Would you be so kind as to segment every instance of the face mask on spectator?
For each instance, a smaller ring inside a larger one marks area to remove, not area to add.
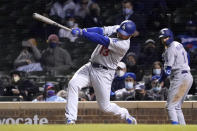
[[[74,25],[74,21],[69,20],[68,22],[67,20],[67,24],[69,27],[73,27]]]
[[[20,77],[16,75],[16,76],[13,77],[14,82],[18,82],[20,79]]]
[[[125,72],[121,70],[118,70],[117,72],[117,76],[121,77],[124,76]]]
[[[145,51],[146,54],[148,55],[149,54],[153,54],[151,53],[155,52],[155,48],[153,47],[147,47]]]
[[[50,42],[49,45],[51,48],[55,48],[57,45],[57,43]]]
[[[133,14],[133,9],[127,8],[123,8],[123,13],[127,15],[132,14]]]
[[[161,86],[157,86],[153,88],[153,91],[158,92],[161,90]]]
[[[47,90],[47,97],[50,97],[55,95],[55,91],[53,90]]]
[[[125,88],[128,89],[132,89],[133,87],[133,82],[125,82]]]
[[[153,74],[156,75],[160,75],[161,73],[161,69],[153,69]]]
[[[130,61],[128,61],[127,64],[129,66],[134,66],[136,64],[134,62]]]

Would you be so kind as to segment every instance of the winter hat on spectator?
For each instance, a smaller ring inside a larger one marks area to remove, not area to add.
[[[135,81],[136,79],[136,77],[135,73],[129,72],[128,72],[125,74],[125,78],[130,77],[134,79]]]
[[[55,95],[55,91],[54,87],[55,87],[53,83],[49,82],[48,82],[44,85],[44,89],[45,87],[47,97],[50,97]]]
[[[74,18],[75,17],[74,12],[75,11],[71,9],[67,9],[69,10],[66,10],[66,14],[65,18],[67,19],[68,18]]]
[[[133,52],[129,52],[126,56],[126,57],[133,56],[135,59],[136,61],[137,57],[136,54]]]
[[[148,39],[145,41],[145,45],[146,44],[150,43],[155,44],[155,41],[152,39]]]
[[[59,38],[56,34],[52,34],[48,36],[47,43],[53,42],[57,43],[61,43],[59,42]]]
[[[22,76],[22,72],[15,70],[14,70],[10,72],[10,76],[13,76],[15,74],[19,75],[21,77]]]
[[[145,83],[141,82],[140,82],[136,84],[135,89],[136,90],[144,90],[145,88]]]
[[[55,87],[53,83],[49,82],[47,82],[44,86],[45,89],[48,90],[53,89]]]
[[[144,44],[144,46],[145,48],[150,47],[155,47],[156,46],[156,42],[152,39],[147,39]]]
[[[34,46],[37,46],[37,42],[35,38],[30,38],[30,39],[22,41],[22,47],[32,47],[32,43]]]

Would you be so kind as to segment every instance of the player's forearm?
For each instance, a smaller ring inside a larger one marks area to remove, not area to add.
[[[91,28],[86,28],[87,32],[92,32],[97,33],[101,35],[103,35],[103,28],[99,27],[93,27]]]
[[[100,44],[106,47],[108,47],[110,42],[109,38],[104,36],[97,33],[91,32],[86,32],[84,29],[82,35],[82,36],[91,41],[95,43]]]
[[[15,60],[14,65],[16,67],[26,65],[28,64],[26,60]]]
[[[41,59],[41,54],[37,47],[33,46],[32,49],[33,52],[36,59],[39,60]]]

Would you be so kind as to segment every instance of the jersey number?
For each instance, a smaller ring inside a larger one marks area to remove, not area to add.
[[[108,56],[109,54],[109,52],[110,50],[104,46],[103,45],[100,51],[100,54],[104,56]]]

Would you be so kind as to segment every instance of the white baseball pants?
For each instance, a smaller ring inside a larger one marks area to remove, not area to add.
[[[173,122],[177,122],[182,125],[186,125],[183,113],[181,107],[187,94],[188,94],[189,90],[191,87],[193,82],[193,78],[190,72],[183,74],[180,72],[174,76],[170,81],[170,86],[168,94],[168,98],[166,106],[168,113],[169,119]]]
[[[68,87],[68,95],[66,108],[66,112],[65,114],[67,119],[70,120],[77,120],[78,106],[78,91],[84,87],[93,86],[95,93],[98,105],[99,105],[100,109],[104,111],[104,112],[111,113],[114,115],[118,115],[122,118],[120,119],[124,119],[128,118],[129,114],[127,109],[119,107],[119,106],[114,103],[110,103],[110,98],[111,84],[114,77],[115,70],[112,70],[108,69],[108,70],[101,68],[93,68],[90,62],[83,66],[77,71],[73,77],[69,82]]]

